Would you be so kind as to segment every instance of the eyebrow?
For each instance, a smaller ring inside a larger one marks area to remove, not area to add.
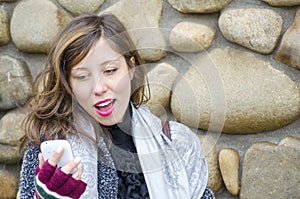
[[[119,57],[117,58],[112,60],[108,60],[100,64],[100,66],[104,66],[110,64],[108,63],[112,63],[118,61],[119,61],[120,58]]]
[[[72,68],[71,71],[75,71],[74,70],[76,71],[81,70],[87,70],[87,68],[83,67],[80,67],[76,68]]]
[[[119,57],[115,59],[105,61],[98,66],[105,66],[109,64],[110,63],[117,62],[115,61],[120,61],[120,57],[122,56]],[[81,66],[76,68],[72,68],[71,70],[87,70],[86,66],[85,68],[84,65]]]

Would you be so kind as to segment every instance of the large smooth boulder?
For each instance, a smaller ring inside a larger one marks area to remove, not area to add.
[[[173,91],[171,99],[171,109],[175,117],[180,121],[191,127],[214,131],[237,134],[256,133],[278,129],[292,122],[297,119],[300,113],[300,93],[297,84],[281,71],[275,69],[269,63],[259,59],[250,53],[228,48],[224,50],[218,49],[213,50],[208,54],[203,56],[185,73],[183,77],[176,85]]]

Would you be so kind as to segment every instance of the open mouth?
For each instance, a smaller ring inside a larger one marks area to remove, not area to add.
[[[97,103],[94,105],[95,109],[96,112],[101,116],[108,116],[113,112],[114,108],[114,104],[116,100],[114,99],[108,99]]]

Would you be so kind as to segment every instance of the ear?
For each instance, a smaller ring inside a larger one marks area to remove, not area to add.
[[[129,74],[131,81],[133,79],[135,72],[135,66],[136,66],[135,62],[135,58],[132,56],[130,59],[130,61]]]

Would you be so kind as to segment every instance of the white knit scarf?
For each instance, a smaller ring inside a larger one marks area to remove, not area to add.
[[[151,198],[192,198],[190,191],[191,186],[202,186],[199,192],[203,193],[207,182],[207,170],[206,163],[199,157],[199,164],[203,164],[199,172],[204,176],[201,182],[195,182],[196,184],[192,185],[189,178],[186,173],[185,163],[182,159],[186,156],[185,146],[179,146],[183,143],[174,141],[174,145],[170,145],[171,141],[166,138],[162,132],[160,119],[153,115],[146,107],[142,106],[137,109],[132,106],[132,134],[149,192]],[[97,170],[97,164],[98,156],[96,147],[100,148],[107,164],[110,166],[114,167],[114,165],[107,146],[102,136],[99,136],[98,146],[94,144],[88,139],[77,136],[69,136],[68,139],[70,141],[74,156],[77,157],[81,157],[81,166],[83,169],[83,177],[87,184],[87,188],[83,195],[79,198],[84,199],[98,199],[97,181],[98,179]],[[79,110],[74,115],[75,120],[78,129],[84,130],[86,134],[94,139],[96,138],[95,131],[96,125],[87,117],[83,117],[83,112]],[[181,128],[181,126],[176,127],[177,123],[172,123],[170,128]],[[182,131],[186,131],[188,129],[182,129]],[[103,133],[99,131],[100,135]]]

